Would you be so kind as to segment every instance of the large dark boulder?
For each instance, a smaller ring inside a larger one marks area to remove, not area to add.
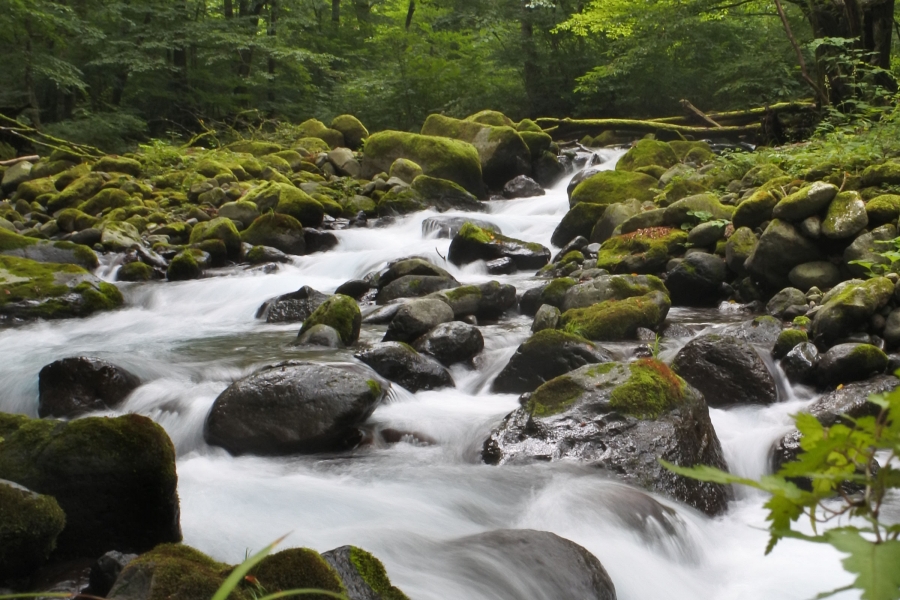
[[[126,552],[144,552],[163,542],[181,541],[174,447],[162,427],[145,417],[131,414],[115,418],[85,418],[66,423],[54,420],[34,420],[23,416],[0,413],[0,478],[10,480],[41,494],[54,497],[66,515],[66,527],[59,536],[55,556],[61,559],[81,557],[94,558],[114,549]]]
[[[422,275],[405,275],[394,280],[381,288],[376,297],[376,304],[385,304],[400,298],[412,298],[426,296],[438,291],[459,287],[459,282],[453,277]]]
[[[268,300],[261,305],[256,314],[256,318],[264,318],[267,323],[280,323],[301,322],[305,320],[322,304],[330,297],[308,286],[303,286],[295,292],[278,296]]]
[[[772,220],[745,262],[745,267],[753,277],[773,288],[780,289],[789,285],[788,275],[794,267],[804,263],[819,260],[821,255],[817,245],[812,241],[804,237],[789,223],[776,218]]]
[[[728,496],[726,487],[679,476],[664,468],[659,459],[681,466],[707,465],[722,469],[727,467],[703,396],[659,361],[642,359],[630,364],[608,363],[585,366],[549,381],[538,388],[523,407],[509,414],[484,443],[482,456],[485,462],[498,465],[536,460],[575,460],[602,467],[627,483],[646,488],[687,504],[710,515],[725,511]]]
[[[449,371],[434,358],[421,354],[412,347],[402,342],[383,342],[374,345],[353,355],[358,359],[369,366],[380,375],[412,392],[450,387],[455,385]]]
[[[423,298],[410,301],[400,307],[393,316],[384,337],[383,341],[396,341],[411,342],[440,324],[449,322],[454,319],[454,313],[450,306],[439,299],[431,298]]]
[[[732,336],[704,335],[689,342],[677,354],[672,366],[674,371],[702,393],[709,406],[719,406],[735,404],[770,404],[777,400],[776,382],[757,352],[749,342]]]
[[[142,383],[138,377],[125,369],[100,359],[84,357],[71,357],[54,362],[42,368],[39,374],[39,417],[72,417],[91,411],[108,409],[118,405],[135,389]]]
[[[451,322],[440,324],[415,341],[414,348],[420,352],[432,356],[441,363],[447,366],[460,362],[469,361],[484,349],[484,338],[478,327],[458,321]]]
[[[817,344],[830,345],[841,339],[846,337],[859,330],[866,329],[872,316],[888,303],[894,293],[894,284],[886,277],[876,277],[866,281],[850,280],[835,287],[823,297],[822,305],[813,318],[810,331],[811,337]]]
[[[372,412],[385,395],[381,384],[361,370],[347,365],[327,365],[291,361],[266,367],[232,384],[216,399],[206,419],[204,437],[209,444],[223,447],[233,454],[254,454],[273,455],[339,450],[354,446],[360,439],[359,427]]]
[[[888,356],[877,347],[870,344],[858,343],[843,343],[832,347],[820,357],[817,365],[816,374],[817,383],[825,387],[867,379],[871,376],[884,373],[888,365]]]
[[[500,393],[521,393],[532,392],[545,382],[585,365],[609,362],[613,359],[606,351],[581,337],[556,330],[546,329],[535,334],[517,348],[516,352],[492,384],[492,391]]]
[[[727,276],[726,262],[718,256],[704,253],[693,253],[684,258],[669,272],[665,284],[669,291],[671,299],[674,305],[690,306],[712,306],[718,303],[722,295],[722,286]]]
[[[481,284],[462,286],[432,294],[427,298],[436,299],[444,302],[452,309],[455,319],[471,315],[481,318],[496,318],[514,306],[516,302],[516,289],[512,285],[500,283],[496,281],[492,281]]]

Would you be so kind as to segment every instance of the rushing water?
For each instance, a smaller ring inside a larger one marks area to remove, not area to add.
[[[165,427],[177,447],[181,519],[185,542],[223,561],[240,562],[247,549],[258,549],[290,531],[286,546],[308,546],[323,551],[348,543],[364,547],[382,558],[394,583],[416,600],[536,599],[529,582],[529,564],[516,565],[502,576],[464,571],[458,557],[441,552],[442,541],[501,528],[528,528],[550,531],[583,545],[604,563],[622,600],[801,599],[851,582],[839,564],[840,555],[827,547],[787,539],[767,557],[763,495],[738,489],[726,515],[712,519],[665,499],[625,487],[585,466],[561,463],[495,467],[479,464],[480,445],[491,427],[518,405],[516,396],[489,393],[490,382],[529,333],[530,319],[519,315],[482,327],[486,345],[474,371],[458,365],[452,369],[457,388],[411,394],[395,386],[389,401],[374,412],[371,424],[422,433],[438,441],[432,447],[407,443],[363,447],[350,454],[277,458],[235,457],[202,441],[203,421],[215,397],[233,381],[270,362],[291,358],[332,361],[352,361],[351,350],[313,351],[291,346],[299,325],[267,325],[253,317],[263,300],[308,285],[325,293],[403,256],[425,255],[466,283],[500,279],[522,290],[539,283],[531,275],[488,276],[480,264],[457,268],[444,261],[450,240],[423,238],[420,223],[434,213],[422,212],[400,219],[388,227],[339,231],[340,246],[330,252],[297,258],[274,274],[239,269],[221,270],[217,277],[181,283],[122,284],[128,308],[86,319],[34,324],[0,331],[0,410],[37,416],[37,375],[42,366],[65,356],[86,355],[103,357],[134,371],[145,382],[115,414],[133,412],[149,416]],[[780,378],[780,402],[772,406],[710,410],[731,471],[753,478],[765,474],[770,446],[790,428],[792,415],[813,399],[806,389],[793,390]],[[497,223],[506,235],[545,244],[568,207],[564,180],[543,197],[491,202],[488,215],[473,215]],[[676,308],[669,316],[698,331],[747,316]],[[385,327],[364,326],[361,342],[379,341]],[[598,151],[606,169],[613,167],[621,152]],[[672,358],[678,346],[665,344],[662,356]],[[859,597],[850,591],[837,598]],[[658,503],[672,508],[660,513]],[[113,268],[100,271],[111,278]]]

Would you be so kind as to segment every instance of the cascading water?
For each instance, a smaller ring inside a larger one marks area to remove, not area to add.
[[[258,549],[290,531],[286,545],[311,547],[324,551],[347,543],[365,547],[383,560],[394,583],[416,600],[546,598],[527,564],[515,564],[502,575],[460,570],[465,556],[440,551],[443,541],[501,528],[527,528],[550,531],[586,547],[606,566],[621,599],[803,599],[850,582],[832,548],[789,540],[781,542],[771,555],[763,556],[766,537],[762,495],[738,489],[726,515],[712,519],[660,497],[626,487],[586,466],[560,463],[494,467],[480,464],[480,446],[492,426],[518,405],[516,396],[489,393],[489,384],[529,332],[530,319],[516,315],[482,328],[486,346],[473,371],[459,365],[451,369],[457,388],[411,394],[397,387],[371,418],[373,426],[417,432],[438,442],[428,446],[411,443],[363,447],[347,455],[274,458],[234,457],[203,442],[203,421],[214,399],[230,382],[268,363],[291,358],[334,362],[352,360],[351,351],[317,351],[291,346],[298,325],[267,325],[253,316],[263,300],[308,285],[325,293],[405,255],[426,256],[466,283],[500,279],[522,290],[539,283],[532,275],[489,276],[480,263],[459,268],[444,262],[450,241],[422,236],[422,222],[436,213],[422,212],[399,219],[388,227],[339,231],[340,245],[330,252],[301,257],[273,274],[235,269],[221,271],[217,277],[182,283],[124,284],[128,308],[86,319],[34,324],[0,331],[0,410],[37,415],[37,375],[42,366],[67,355],[102,356],[133,371],[145,382],[118,411],[148,415],[165,427],[177,447],[181,518],[185,542],[221,560],[239,563],[247,549]],[[751,478],[765,474],[770,445],[792,427],[790,417],[812,399],[781,381],[779,404],[710,411],[731,471]],[[467,214],[499,225],[505,235],[546,245],[568,206],[564,180],[542,197],[489,202],[489,214]],[[669,316],[698,330],[747,316],[675,309]],[[360,343],[379,341],[385,326],[364,326]],[[605,169],[614,167],[620,151],[599,151]],[[662,357],[671,357],[678,348],[665,345]],[[837,598],[859,597],[848,591]]]

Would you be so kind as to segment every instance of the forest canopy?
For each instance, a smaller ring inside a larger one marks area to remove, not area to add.
[[[2,0],[0,15],[0,50],[6,61],[0,73],[0,113],[65,137],[111,150],[150,136],[185,135],[212,121],[233,121],[250,111],[259,116],[298,122],[313,117],[327,121],[343,112],[356,115],[372,130],[391,128],[416,131],[429,113],[463,116],[489,107],[514,117],[648,117],[679,113],[682,97],[704,110],[736,109],[801,98],[840,102],[855,93],[860,80],[846,64],[848,55],[871,67],[879,83],[890,86],[897,71],[894,0],[861,3],[856,0],[593,0],[75,0]]]

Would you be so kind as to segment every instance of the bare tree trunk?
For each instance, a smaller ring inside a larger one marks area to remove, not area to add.
[[[406,15],[405,28],[408,31],[410,28],[413,18],[415,12],[416,6],[415,0],[409,0],[408,10]]]
[[[341,4],[341,0],[332,0],[331,5],[331,21],[335,24],[340,24]]]
[[[276,70],[276,61],[273,53],[270,51],[267,62],[267,70],[270,77],[269,82],[269,88],[267,92],[267,97],[270,103],[275,103],[274,78]],[[276,35],[276,27],[278,15],[278,0],[269,0],[269,22],[267,32],[268,36],[274,38]]]
[[[37,98],[34,81],[33,70],[33,51],[31,34],[28,26],[26,23],[25,49],[24,82],[29,108],[29,116],[35,129],[41,129],[41,118],[40,107]]]

